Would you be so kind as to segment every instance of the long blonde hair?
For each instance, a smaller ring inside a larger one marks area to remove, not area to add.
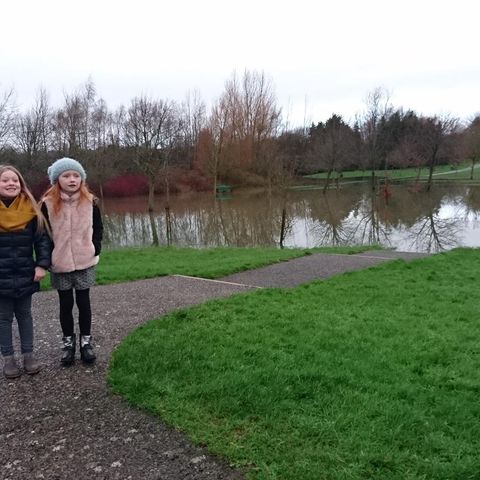
[[[30,200],[33,209],[37,218],[37,231],[40,232],[46,231],[50,234],[49,228],[45,218],[36,200],[31,192],[28,187],[24,179],[19,170],[14,167],[10,165],[0,165],[0,177],[5,171],[10,171],[14,173],[18,176],[21,188],[21,192]]]

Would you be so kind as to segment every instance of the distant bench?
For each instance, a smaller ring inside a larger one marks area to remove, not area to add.
[[[232,188],[230,185],[222,184],[216,186],[216,192],[217,194],[221,194],[230,193],[232,189]]]

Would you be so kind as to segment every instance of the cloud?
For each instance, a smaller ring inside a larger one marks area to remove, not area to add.
[[[2,5],[2,18],[6,19],[0,31],[0,43],[3,47],[0,69],[0,89],[15,85],[20,106],[30,105],[40,84],[48,90],[54,103],[61,103],[64,93],[75,89],[90,76],[109,105],[125,104],[143,92],[153,96],[181,101],[189,90],[198,89],[206,100],[211,101],[220,95],[224,84],[235,69],[239,74],[246,69],[264,71],[274,82],[279,100],[292,123],[303,124],[307,115],[313,121],[322,121],[335,111],[349,120],[361,109],[363,99],[369,90],[381,85],[393,92],[394,105],[430,113],[447,110],[465,117],[480,109],[475,102],[480,96],[480,62],[476,45],[478,9],[475,1],[459,0],[454,4],[442,0],[404,1],[396,4],[374,0],[326,2],[299,0],[293,3],[282,0],[246,0],[242,3],[216,0],[164,2],[150,0],[118,1],[107,0],[78,2],[54,0],[18,0]]]

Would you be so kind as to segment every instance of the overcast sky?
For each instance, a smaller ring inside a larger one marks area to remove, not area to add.
[[[384,87],[390,92],[393,105],[428,115],[450,114],[467,120],[480,110],[480,35],[478,31],[480,4],[477,0],[405,0],[401,1],[375,0],[244,0],[235,2],[227,0],[81,0],[14,0],[2,3],[0,10],[0,93],[14,86],[19,107],[30,107],[40,86],[46,89],[54,106],[60,106],[64,93],[71,93],[91,77],[99,94],[112,109],[139,95],[182,101],[189,91],[198,90],[207,103],[217,99],[234,70],[241,75],[245,69],[261,71],[272,81],[284,118],[292,127],[325,120],[334,112],[351,121],[364,107],[367,93],[377,87]]]

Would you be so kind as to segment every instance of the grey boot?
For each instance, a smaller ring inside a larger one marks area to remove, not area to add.
[[[24,369],[27,374],[32,375],[36,374],[37,373],[41,370],[41,367],[39,363],[35,358],[32,352],[28,353],[23,354],[24,361]]]
[[[11,356],[5,356],[4,359],[4,363],[3,372],[5,377],[9,379],[18,378],[21,374],[21,372],[17,364],[13,355],[9,355]]]

